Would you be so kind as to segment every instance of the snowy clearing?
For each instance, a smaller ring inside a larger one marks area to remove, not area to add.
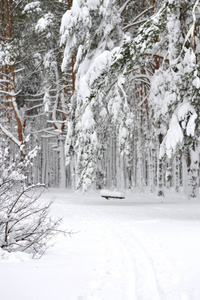
[[[57,236],[55,245],[48,250],[45,256],[38,260],[31,260],[28,255],[19,253],[5,255],[0,258],[0,290],[1,300],[136,300],[200,300],[200,287],[199,283],[200,273],[200,202],[192,202],[169,192],[164,200],[149,194],[134,194],[126,191],[126,199],[113,199],[107,200],[101,197],[100,192],[93,192],[83,195],[66,190],[53,189],[42,195],[41,201],[51,200],[55,196],[55,201],[52,208],[52,214],[56,216],[63,216],[63,228],[77,232],[70,237]]]

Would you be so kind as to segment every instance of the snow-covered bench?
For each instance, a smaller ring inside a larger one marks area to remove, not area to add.
[[[101,197],[103,197],[107,199],[113,198],[120,199],[125,199],[125,194],[122,192],[114,190],[113,191],[107,190],[101,190]]]

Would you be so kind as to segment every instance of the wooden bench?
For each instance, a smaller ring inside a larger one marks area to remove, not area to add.
[[[107,200],[111,198],[118,199],[125,199],[125,194],[122,192],[115,190],[112,191],[108,190],[101,190],[101,197],[103,197],[107,199]]]

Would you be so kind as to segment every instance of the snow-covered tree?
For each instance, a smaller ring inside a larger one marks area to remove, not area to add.
[[[97,101],[91,97],[91,87],[93,83],[101,74],[107,63],[110,59],[110,52],[113,48],[120,40],[122,33],[120,26],[121,20],[118,7],[116,1],[93,1],[89,2],[81,1],[74,1],[72,7],[64,14],[61,25],[61,44],[65,45],[64,57],[62,66],[63,70],[70,64],[72,56],[75,56],[75,62],[74,69],[76,73],[76,88],[71,105],[71,117],[68,123],[68,132],[66,140],[67,157],[72,149],[76,153],[77,167],[77,172],[79,176],[78,186],[82,185],[84,190],[88,188],[95,178],[97,163],[101,151],[107,142],[109,133],[106,133],[106,124],[109,123],[107,109],[102,101]],[[99,126],[104,124],[105,126]]]
[[[50,245],[49,240],[58,233],[62,233],[67,234],[67,232],[60,229],[59,228],[62,219],[55,219],[49,216],[49,210],[52,202],[42,205],[38,200],[41,194],[43,185],[26,185],[27,177],[26,175],[27,169],[33,161],[36,155],[36,148],[25,156],[22,162],[19,157],[11,164],[7,167],[7,161],[9,157],[9,150],[6,149],[0,152],[0,168],[1,166],[0,176],[0,248],[9,252],[13,252],[20,251],[30,253],[34,258],[38,258],[42,256]]]
[[[189,179],[191,188],[189,192],[189,196],[195,196],[197,191],[198,155],[198,138],[199,134],[198,123],[198,118],[199,106],[197,100],[199,96],[199,78],[198,61],[199,57],[198,38],[197,38],[199,30],[198,24],[199,12],[199,1],[170,1],[167,6],[166,11],[166,27],[164,28],[166,45],[165,56],[166,62],[161,65],[153,77],[151,83],[150,100],[154,108],[154,119],[164,125],[164,139],[161,146],[161,151],[160,155],[163,156],[165,152],[169,158],[176,154],[178,150],[182,150],[182,152],[186,157]],[[164,33],[160,32],[160,40]]]
[[[24,138],[24,123],[23,116],[17,105],[16,99],[15,78],[15,68],[16,58],[18,50],[15,46],[14,40],[13,29],[13,9],[16,4],[11,1],[5,0],[7,1],[1,1],[0,6],[1,11],[0,28],[0,93],[1,117],[0,128],[3,133],[10,139],[19,147],[23,144]]]
[[[0,93],[1,97],[2,114],[1,131],[7,136],[20,148],[27,136],[30,135],[30,148],[42,144],[40,154],[39,165],[35,166],[35,181],[39,180],[43,180],[48,184],[50,181],[49,174],[58,169],[60,173],[60,176],[55,175],[53,181],[57,180],[59,185],[65,186],[66,179],[65,177],[64,148],[64,144],[62,136],[65,129],[65,121],[67,117],[67,111],[66,104],[72,93],[72,87],[66,87],[66,82],[71,83],[71,75],[65,74],[61,71],[62,50],[59,46],[59,32],[61,17],[69,4],[64,1],[54,2],[56,1],[1,1],[2,14],[0,30],[1,30],[1,59],[2,71],[0,76],[2,76]],[[57,144],[57,151],[52,155],[47,154],[53,151],[49,145],[49,139],[51,139],[51,143]],[[12,68],[13,76],[8,75]],[[10,46],[7,45],[10,40]],[[7,38],[9,33],[10,39]]]
[[[66,44],[63,66],[64,69],[72,55],[76,55],[76,92],[73,99],[71,114],[72,119],[68,126],[68,133],[66,142],[67,156],[73,148],[77,154],[78,172],[80,176],[80,183],[86,186],[90,185],[96,171],[97,161],[107,146],[105,141],[109,141],[109,129],[116,138],[122,154],[125,153],[131,157],[135,156],[134,170],[138,182],[142,190],[144,175],[148,171],[148,184],[157,185],[159,195],[163,195],[164,174],[165,164],[163,155],[180,157],[180,148],[187,157],[188,173],[193,167],[198,165],[197,154],[193,164],[191,158],[198,142],[198,96],[199,90],[198,63],[198,35],[199,1],[167,1],[163,0],[158,3],[147,1],[149,6],[143,8],[140,14],[136,15],[133,23],[126,25],[122,34],[123,22],[120,14],[116,21],[119,29],[118,34],[112,35],[112,46],[104,48],[104,40],[111,36],[105,36],[93,47],[94,36],[92,28],[96,29],[92,22],[90,8],[87,3],[79,2],[74,2],[74,7],[64,15],[61,28],[62,38],[62,43]],[[131,3],[127,1],[121,8],[121,12]],[[116,14],[115,10],[119,11],[116,5],[110,12]],[[134,25],[137,30],[133,31]],[[180,172],[176,171],[177,177]],[[146,164],[148,168],[145,172]]]

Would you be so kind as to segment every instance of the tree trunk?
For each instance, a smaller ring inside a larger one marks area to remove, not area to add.
[[[65,188],[66,186],[66,170],[65,166],[64,149],[64,137],[60,136],[58,138],[59,157],[59,187],[61,188]]]
[[[157,171],[157,195],[160,196],[164,196],[164,190],[163,173],[163,160],[159,158],[159,152],[160,146],[162,142],[163,138],[162,134],[159,134],[158,141],[159,139],[158,155],[157,164],[158,162]]]
[[[180,160],[179,155],[176,155],[175,160],[175,190],[178,194],[180,191]]]
[[[199,150],[197,146],[198,145],[193,145],[192,149],[188,149],[186,153],[186,160],[188,176],[188,198],[195,198],[199,196]]]
[[[5,92],[6,96],[2,96],[3,104],[5,107],[7,121],[8,122],[4,121],[7,128],[3,130],[1,129],[6,136],[10,139],[15,142],[16,146],[20,146],[24,143],[23,132],[23,127],[22,118],[18,109],[15,97],[15,81],[14,62],[13,53],[12,55],[13,47],[13,17],[12,4],[12,0],[2,0],[1,3],[1,21],[2,21],[0,34],[2,42],[6,45],[7,44],[10,52],[7,55],[7,60],[2,67],[2,73],[4,73],[5,84],[3,88]],[[15,119],[17,124],[17,128],[18,142],[16,142],[16,138],[14,137],[13,132],[11,134],[11,130],[14,126],[12,124]],[[23,151],[24,150],[20,149],[21,155],[23,155]]]
[[[149,159],[149,184],[150,192],[153,193],[155,189],[155,150],[151,148],[149,150],[149,155],[148,153]]]

